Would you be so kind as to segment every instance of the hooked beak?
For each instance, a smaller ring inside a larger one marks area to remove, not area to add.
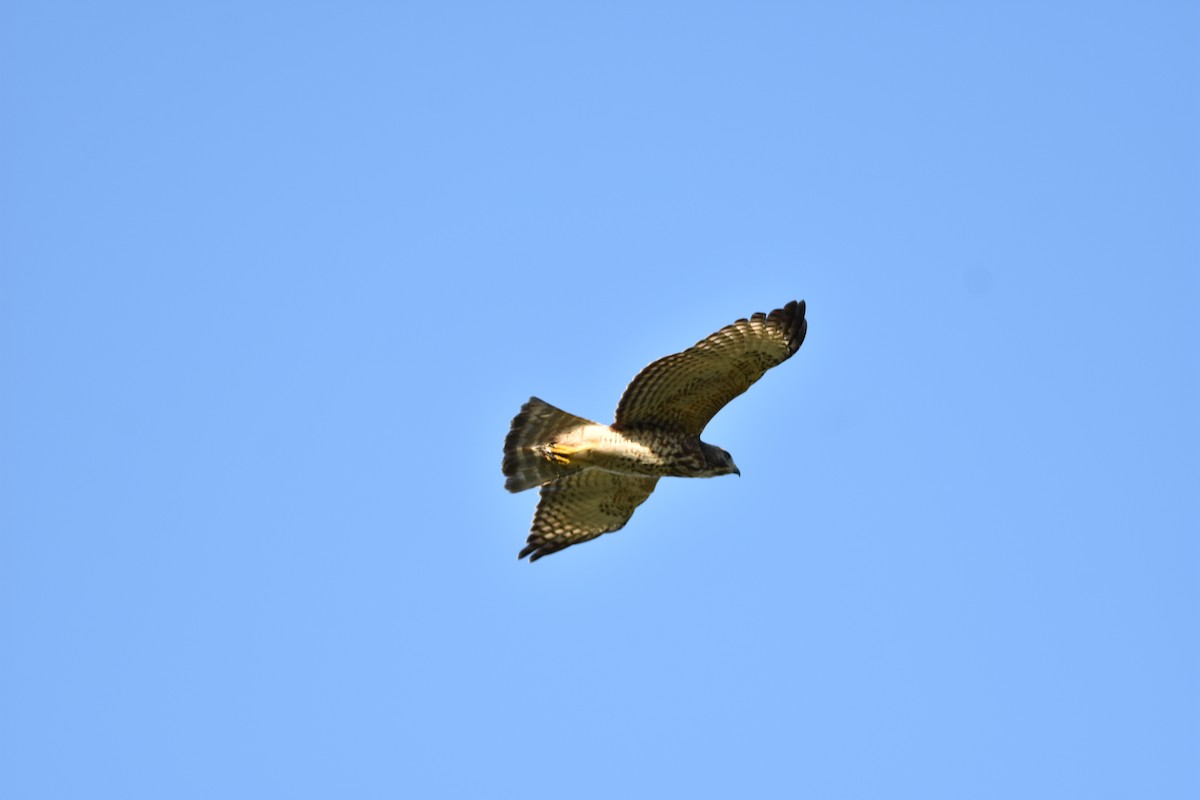
[[[733,469],[733,473],[740,477],[741,475],[740,470],[734,465]]]

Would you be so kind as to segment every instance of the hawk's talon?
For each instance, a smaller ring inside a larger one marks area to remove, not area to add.
[[[550,461],[564,465],[569,465],[571,460],[569,457],[583,448],[574,447],[558,444],[551,444],[546,446],[545,451],[545,457]]]

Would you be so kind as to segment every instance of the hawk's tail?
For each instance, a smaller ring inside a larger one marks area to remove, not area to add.
[[[581,425],[595,424],[589,420],[569,414],[533,396],[520,410],[514,419],[505,441],[502,471],[507,478],[505,486],[510,492],[520,492],[556,479],[572,471],[570,467],[553,459],[547,449],[558,436]]]

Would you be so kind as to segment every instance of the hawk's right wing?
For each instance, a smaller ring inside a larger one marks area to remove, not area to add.
[[[744,392],[768,370],[788,359],[799,349],[806,336],[805,303],[793,301],[767,314],[757,313],[725,327],[686,350],[660,359],[645,367],[629,384],[619,403],[613,428],[619,430],[644,428],[670,431],[699,436],[711,418],[730,401]]]
[[[559,479],[541,486],[539,501],[526,547],[519,554],[519,559],[529,556],[531,562],[551,553],[624,527],[637,507],[647,499],[655,488],[658,478],[619,474],[595,469],[588,469]]]

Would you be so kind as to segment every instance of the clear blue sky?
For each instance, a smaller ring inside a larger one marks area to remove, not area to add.
[[[831,798],[1200,798],[1200,54],[1196,3],[25,3],[0,10],[0,792],[5,798],[792,797]],[[624,531],[530,564],[517,561],[537,496],[504,492],[500,448],[512,416],[530,394],[604,422],[636,370],[739,317],[806,298],[810,331],[802,351],[716,417],[704,438],[733,452],[744,477],[665,482]]]

